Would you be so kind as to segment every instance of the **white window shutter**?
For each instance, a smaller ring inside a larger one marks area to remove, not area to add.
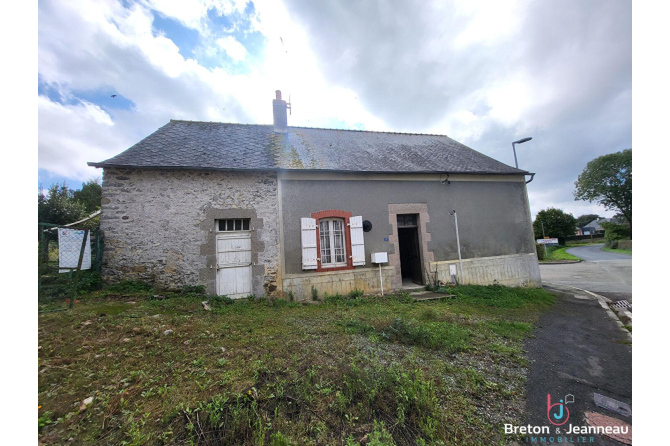
[[[301,218],[301,237],[302,259],[302,270],[317,269],[317,249],[316,226],[316,219],[310,218]]]
[[[355,266],[365,265],[366,261],[365,257],[364,234],[362,220],[362,216],[354,216],[349,219],[351,240],[351,254],[354,267]]]

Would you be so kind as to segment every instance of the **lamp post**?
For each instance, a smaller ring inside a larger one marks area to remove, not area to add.
[[[516,153],[515,149],[515,145],[518,144],[524,143],[531,140],[533,138],[531,137],[528,137],[515,141],[512,143],[514,155],[515,162],[515,166],[518,170],[518,165]]]

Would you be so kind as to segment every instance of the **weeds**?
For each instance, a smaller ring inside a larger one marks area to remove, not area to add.
[[[221,308],[225,306],[232,305],[234,304],[234,300],[224,295],[213,295],[208,298],[209,303],[212,308]]]
[[[554,295],[543,289],[539,288],[510,288],[498,285],[481,286],[477,285],[462,285],[451,290],[452,294],[456,294],[458,300],[464,303],[500,308],[521,308],[530,304],[535,304],[543,306],[554,304],[555,300]]]
[[[425,347],[431,349],[440,349],[450,353],[465,350],[469,344],[468,341],[471,335],[470,331],[456,324],[444,323],[418,323],[414,321],[408,321],[401,318],[397,318],[388,327],[381,332],[381,337],[391,342],[396,342],[409,345],[415,345]]]
[[[498,428],[503,417],[508,422],[521,420],[523,385],[522,338],[532,331],[532,321],[545,300],[526,291],[501,289],[503,296],[496,297],[473,288],[455,300],[415,303],[409,295],[368,296],[330,295],[324,305],[304,305],[267,297],[232,300],[224,296],[206,296],[214,311],[205,312],[194,294],[170,294],[170,299],[156,300],[134,296],[121,302],[116,295],[104,301],[104,294],[93,294],[68,313],[46,313],[39,316],[39,404],[50,410],[39,409],[39,441],[45,444],[66,444],[71,436],[74,444],[229,444],[252,445],[319,444],[391,444],[404,445],[439,444],[501,444],[506,440]],[[145,285],[125,283],[122,287],[145,296],[155,291]],[[95,402],[81,412],[71,402],[95,395]]]
[[[106,291],[113,293],[125,294],[142,293],[151,291],[153,287],[145,282],[138,280],[129,280],[123,281],[111,285],[106,288]]]
[[[183,295],[205,295],[206,293],[206,289],[204,285],[199,285],[195,286],[184,286],[181,291],[182,296]]]
[[[531,323],[523,322],[501,320],[499,321],[489,322],[485,323],[487,327],[500,336],[505,338],[520,339],[525,337],[535,328]]]
[[[318,295],[318,291],[314,285],[312,285],[311,288],[311,295],[312,301],[318,301],[319,299]]]

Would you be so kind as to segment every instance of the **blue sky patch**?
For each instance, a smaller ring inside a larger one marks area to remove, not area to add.
[[[131,110],[135,108],[134,102],[124,97],[111,88],[106,88],[95,91],[79,91],[73,93],[81,100],[92,103],[97,105],[106,111],[111,112],[115,109],[120,110]]]
[[[38,188],[41,184],[41,186],[45,191],[48,190],[51,185],[55,183],[61,185],[64,183],[70,188],[74,190],[80,190],[84,181],[69,177],[65,177],[60,175],[55,174],[46,170],[47,169],[38,168]],[[100,169],[100,177],[102,173]]]
[[[63,98],[58,90],[48,83],[43,81],[42,77],[38,75],[38,95],[42,96],[46,96],[48,98],[53,102],[61,104],[66,104],[65,98]]]
[[[153,26],[157,33],[163,33],[168,39],[172,40],[179,49],[180,54],[185,58],[194,58],[194,50],[198,45],[200,41],[200,36],[198,31],[188,28],[184,26],[176,20],[162,15],[156,11],[152,11],[153,19]]]

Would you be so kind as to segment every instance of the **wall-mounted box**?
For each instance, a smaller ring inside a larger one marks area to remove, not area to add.
[[[371,262],[374,263],[388,263],[388,257],[387,252],[376,252],[371,254]]]

